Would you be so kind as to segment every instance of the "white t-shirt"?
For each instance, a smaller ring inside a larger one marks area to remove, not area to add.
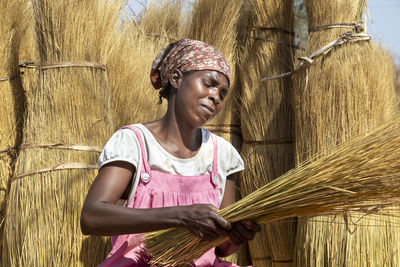
[[[202,129],[202,144],[198,152],[194,157],[185,159],[177,158],[166,151],[158,142],[147,128],[141,124],[134,124],[139,130],[142,137],[148,159],[148,163],[151,169],[184,176],[195,176],[210,173],[212,168],[213,152],[213,143],[208,130]],[[133,131],[129,129],[121,129],[115,132],[105,146],[99,157],[98,164],[99,169],[106,164],[115,161],[125,161],[130,163],[135,166],[137,171],[141,168],[142,162],[139,143]],[[219,199],[221,203],[225,188],[226,177],[244,169],[244,162],[234,147],[227,141],[217,135],[218,145],[218,173]],[[140,173],[136,171],[129,200],[131,200],[136,190],[140,177]]]

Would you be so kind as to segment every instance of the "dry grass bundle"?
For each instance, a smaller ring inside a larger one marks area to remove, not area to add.
[[[3,39],[0,43],[0,98],[2,102],[0,106],[0,114],[2,114],[0,121],[0,256],[1,254],[1,245],[3,233],[4,212],[8,192],[10,175],[12,175],[17,153],[16,147],[21,144],[22,134],[23,116],[24,106],[23,91],[19,69],[19,46],[26,27],[27,9],[27,1],[7,1],[3,3],[0,12],[0,35]]]
[[[395,98],[393,81],[394,67],[385,51],[375,46],[372,41],[361,41],[348,43],[334,48],[328,55],[315,60],[312,65],[300,71],[294,78],[296,135],[296,154],[298,163],[361,132],[373,129],[393,110]],[[360,221],[356,231],[348,231],[345,225],[346,218],[338,217],[301,218],[298,224],[295,253],[296,266],[397,266],[399,259],[398,238],[400,229],[386,225],[391,218],[385,216],[378,220],[380,227],[368,227],[368,225],[377,223],[366,218]],[[341,34],[350,31],[356,34],[357,30],[353,27],[335,28],[316,28],[322,25],[359,22],[366,4],[364,0],[349,0],[325,1],[307,0],[306,5],[310,34],[305,54],[309,55],[328,43],[338,39]]]
[[[179,39],[179,35],[181,34],[182,28],[181,24],[183,23],[182,12],[182,0],[151,0],[144,16],[140,19],[139,23],[144,33],[150,37],[160,37],[164,36],[169,37],[171,42],[174,39]]]
[[[295,216],[308,216],[318,214],[345,214],[350,211],[356,211],[366,214],[379,210],[383,207],[398,202],[398,196],[400,192],[400,177],[398,171],[400,167],[400,119],[397,115],[372,133],[361,135],[305,163],[281,176],[234,204],[220,211],[221,215],[230,222],[245,220],[252,220],[262,223],[268,223]],[[228,237],[223,238],[210,242],[203,241],[183,228],[155,232],[148,235],[145,240],[148,251],[154,256],[153,263],[163,265],[178,266],[196,259],[211,248],[225,241]]]
[[[247,167],[243,173],[241,181],[241,190],[243,195],[247,195],[274,179],[278,177],[293,167],[294,163],[293,138],[293,114],[291,101],[291,88],[290,79],[286,78],[272,81],[260,81],[264,77],[272,76],[282,72],[286,72],[293,68],[292,64],[293,24],[292,1],[283,1],[271,0],[267,1],[253,0],[249,2],[249,24],[245,55],[241,67],[242,93],[240,110],[243,141],[241,153]],[[257,266],[289,266],[292,258],[295,235],[294,233],[295,227],[293,223],[285,222],[279,222],[263,227],[262,233],[249,243],[253,264]]]
[[[120,16],[121,2],[116,0],[58,1],[41,0],[33,2],[37,21],[38,44],[40,57],[38,64],[39,84],[27,91],[27,119],[24,129],[23,143],[17,160],[15,175],[12,180],[6,214],[4,248],[2,258],[2,266],[93,266],[103,260],[108,250],[105,239],[94,237],[83,237],[79,225],[80,210],[89,187],[96,174],[96,166],[99,150],[110,136],[112,128],[108,116],[108,85],[106,72],[98,65],[106,63],[111,43],[112,32]]]
[[[166,100],[161,105],[157,105],[158,101],[158,91],[154,90],[150,82],[150,69],[153,61],[156,56],[171,40],[170,36],[177,36],[179,33],[179,26],[181,7],[181,1],[163,1],[162,4],[153,1],[149,6],[144,15],[138,23],[133,22],[124,24],[114,37],[118,42],[114,48],[107,63],[107,71],[110,82],[111,92],[110,94],[112,115],[116,130],[123,125],[155,120],[163,116],[166,110]]]
[[[238,40],[238,33],[239,23],[241,19],[240,15],[244,7],[245,1],[241,0],[221,0],[217,1],[211,0],[197,0],[194,4],[190,22],[186,31],[182,34],[188,38],[200,40],[213,45],[219,49],[225,56],[229,62],[232,69],[231,74],[231,82],[229,94],[224,101],[224,105],[220,113],[208,123],[205,127],[211,131],[223,137],[232,143],[236,147],[240,147],[240,119],[238,115],[237,98],[240,94],[240,86],[235,81],[235,67],[238,60],[237,52]]]
[[[36,40],[37,39],[36,32],[35,28],[36,28],[34,16],[34,10],[32,5],[32,0],[27,0],[27,5],[26,14],[25,16],[27,20],[27,26],[26,30],[21,38],[22,38],[20,46],[19,57],[20,63],[25,62],[30,62],[35,61],[35,62],[39,60],[39,53]],[[23,81],[26,75],[22,75]],[[27,69],[22,69],[23,72],[27,71]],[[25,90],[28,88],[24,88]]]
[[[119,33],[117,37],[119,42],[114,48],[107,65],[108,75],[110,82],[110,100],[111,114],[113,121],[115,130],[125,125],[158,119],[164,115],[166,108],[165,100],[162,105],[158,105],[158,91],[154,90],[150,82],[149,75],[152,61],[162,47],[151,41],[152,39],[145,36],[136,25],[131,24]]]
[[[187,38],[196,39],[213,45],[219,49],[225,56],[229,62],[231,67],[231,82],[228,95],[224,102],[222,110],[218,115],[205,125],[205,128],[231,142],[235,147],[239,149],[241,144],[240,119],[238,112],[238,99],[240,96],[240,84],[235,74],[236,70],[236,65],[239,60],[238,52],[240,44],[239,38],[239,29],[242,18],[241,15],[245,6],[245,1],[241,0],[221,0],[217,1],[211,0],[198,0],[194,2],[192,11],[190,15],[191,19],[187,23],[187,27],[181,34]],[[224,259],[242,265],[248,265],[247,249],[246,246],[242,246],[238,252],[231,256]]]

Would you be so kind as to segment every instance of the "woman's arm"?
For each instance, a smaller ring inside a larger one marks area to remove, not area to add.
[[[240,245],[254,239],[256,233],[260,231],[261,227],[257,224],[253,222],[248,221],[233,223],[231,230],[227,232],[230,238],[231,239],[216,247],[215,254],[220,257],[225,257],[230,255],[238,249]],[[227,178],[226,183],[224,195],[221,204],[221,209],[226,207],[236,202],[236,182],[239,174],[233,174]]]
[[[135,172],[135,167],[129,163],[121,161],[117,161],[108,164],[101,168],[89,191],[82,209],[81,218],[81,229],[84,234],[99,235],[118,235],[125,234],[140,233],[176,227],[186,227],[195,234],[207,240],[212,240],[222,235],[226,235],[227,231],[231,227],[230,223],[220,217],[212,205],[196,205],[175,207],[144,209],[135,209],[123,207],[116,204],[126,190]]]

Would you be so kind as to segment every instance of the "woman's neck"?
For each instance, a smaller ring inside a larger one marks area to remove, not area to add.
[[[179,121],[175,115],[170,112],[167,112],[164,117],[158,120],[152,122],[144,123],[144,125],[153,135],[163,148],[171,154],[177,157],[182,158],[190,158],[196,155],[201,146],[202,138],[201,129],[192,127],[182,121]]]

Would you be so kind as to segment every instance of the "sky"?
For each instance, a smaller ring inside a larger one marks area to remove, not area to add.
[[[368,24],[368,32],[375,42],[380,43],[389,51],[392,53],[395,58],[395,62],[400,66],[400,30],[396,27],[400,26],[400,0],[369,0],[368,2],[367,13],[369,13]],[[141,3],[149,2],[145,0],[128,0],[129,5],[136,14],[144,7]]]
[[[400,26],[400,0],[369,0],[367,12],[369,11],[369,15],[371,20],[368,24],[368,32],[375,42],[381,43],[386,49],[390,51],[394,54],[397,65],[400,65],[400,31],[398,27]]]

